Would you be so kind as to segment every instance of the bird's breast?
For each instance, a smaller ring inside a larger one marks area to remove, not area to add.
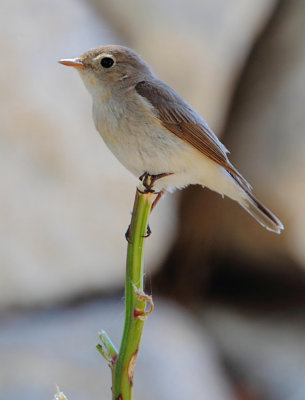
[[[137,176],[140,176],[144,171],[154,174],[169,172],[171,168],[181,161],[181,155],[189,145],[188,145],[165,128],[155,116],[150,108],[136,96],[134,98],[130,96],[120,99],[113,98],[106,101],[94,101],[93,106],[93,116],[96,128],[109,148],[124,166]]]

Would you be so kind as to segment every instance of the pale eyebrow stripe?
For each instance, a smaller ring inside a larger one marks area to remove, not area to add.
[[[95,61],[100,58],[108,57],[111,58],[117,63],[117,61],[115,57],[111,54],[107,53],[103,53],[101,54],[100,54],[93,58],[92,60]]]

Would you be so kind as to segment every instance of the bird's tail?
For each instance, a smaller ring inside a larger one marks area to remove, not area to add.
[[[251,215],[263,226],[268,230],[275,232],[279,234],[284,227],[280,220],[267,208],[263,204],[258,201],[252,193],[247,193],[248,196],[239,204]]]
[[[240,205],[253,217],[263,226],[268,230],[280,234],[284,227],[280,220],[266,207],[258,201],[251,191],[250,185],[246,186],[237,176],[230,174],[239,186],[243,189],[244,195],[242,199],[238,200]]]

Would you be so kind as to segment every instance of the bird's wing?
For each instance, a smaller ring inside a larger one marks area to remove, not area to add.
[[[228,151],[222,143],[218,139],[211,129],[201,116],[192,109],[190,105],[186,102],[172,89],[163,82],[158,80],[152,81],[142,81],[136,84],[135,88],[138,94],[145,98],[154,108],[156,112],[156,116],[165,128],[169,130],[178,137],[194,146],[198,150],[224,168],[230,173],[237,177],[241,185],[246,187],[248,190],[252,188],[249,184],[233,166],[228,159],[226,154]]]

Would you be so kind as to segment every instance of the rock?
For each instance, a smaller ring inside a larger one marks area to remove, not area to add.
[[[305,224],[304,196],[305,166],[304,154],[305,150],[304,128],[305,124],[304,104],[305,100],[305,44],[304,40],[305,30],[304,23],[305,3],[300,0],[294,0],[289,2],[282,2],[269,28],[254,50],[244,74],[241,85],[238,91],[226,134],[228,138],[227,144],[232,150],[232,159],[249,179],[258,195],[284,222],[285,230],[281,238],[269,234],[251,226],[245,243],[240,232],[236,240],[247,248],[248,254],[265,254],[269,258],[279,262],[283,253],[301,267],[305,268],[305,250],[304,246]],[[245,231],[246,225],[244,215],[234,222]]]
[[[251,392],[256,394],[258,399],[282,400],[286,399],[303,400],[305,396],[305,385],[304,381],[305,365],[305,334],[304,317],[302,309],[289,310],[289,312],[267,313],[262,314],[236,311],[225,307],[215,306],[210,306],[205,309],[203,316],[204,327],[214,339],[225,361],[226,365],[230,367],[231,373],[235,377],[236,385],[245,386]]]
[[[111,374],[106,362],[94,348],[97,341],[97,332],[102,328],[106,330],[115,344],[119,344],[122,330],[123,314],[123,302],[117,299],[102,301],[70,309],[39,312],[2,320],[0,335],[1,364],[0,369],[0,386],[3,397],[13,400],[24,398],[35,400],[50,398],[55,391],[55,382],[70,400],[110,398]],[[234,398],[228,382],[222,371],[218,357],[209,337],[201,330],[192,316],[170,303],[158,301],[154,312],[149,318],[145,326],[142,344],[136,365],[134,383],[135,399],[162,400],[173,398],[180,400],[199,398],[205,400],[233,400]]]
[[[91,100],[76,72],[57,64],[60,58],[77,56],[91,47],[112,42],[118,43],[123,42],[110,26],[83,1],[37,1],[4,0],[1,4],[0,21],[1,50],[3,55],[0,66],[1,98],[1,135],[0,158],[1,168],[0,229],[1,241],[0,264],[0,307],[41,304],[59,301],[94,291],[108,290],[122,286],[125,270],[126,245],[124,234],[129,223],[137,180],[124,169],[105,146],[95,130],[91,116]],[[150,222],[155,236],[147,245],[147,266],[153,268],[158,265],[170,243],[171,233],[175,226],[175,205],[169,201],[164,201]]]
[[[240,80],[224,134],[224,143],[231,152],[230,159],[237,168],[253,186],[255,195],[283,221],[285,229],[280,236],[271,233],[264,229],[236,203],[228,199],[224,200],[217,194],[195,187],[183,193],[180,210],[177,240],[166,263],[166,273],[158,279],[162,284],[165,276],[170,276],[171,288],[178,294],[185,293],[186,300],[191,295],[201,295],[208,285],[210,270],[216,270],[220,263],[222,270],[228,267],[239,269],[271,272],[285,281],[287,278],[304,280],[304,274],[300,267],[305,268],[305,249],[304,245],[305,227],[304,189],[305,175],[305,138],[304,134],[305,118],[304,108],[305,98],[305,59],[304,24],[305,2],[295,0],[290,2],[281,2],[270,24],[254,47]],[[185,276],[185,264],[189,273]]]

